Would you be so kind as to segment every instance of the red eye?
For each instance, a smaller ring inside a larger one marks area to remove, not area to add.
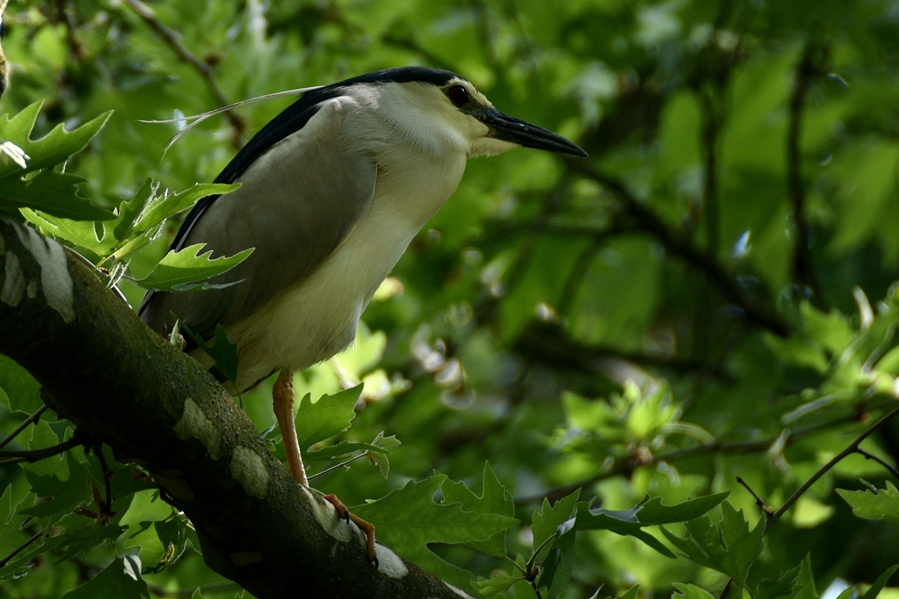
[[[470,101],[468,92],[464,86],[460,85],[454,85],[448,89],[447,94],[452,103],[458,107],[460,107],[466,104]]]

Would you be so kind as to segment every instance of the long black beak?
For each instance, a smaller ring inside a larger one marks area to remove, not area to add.
[[[490,128],[492,137],[520,145],[525,147],[580,156],[588,155],[583,149],[567,139],[553,132],[501,112],[493,108],[483,108],[473,115]]]

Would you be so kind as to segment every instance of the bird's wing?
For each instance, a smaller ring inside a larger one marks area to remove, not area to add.
[[[139,310],[142,317],[155,331],[173,323],[172,312],[203,338],[212,337],[217,323],[226,326],[238,322],[264,306],[282,291],[308,277],[337,247],[369,208],[375,189],[376,167],[369,156],[353,149],[352,138],[345,130],[344,121],[357,107],[353,99],[337,96],[304,108],[303,113],[288,114],[294,105],[270,123],[242,149],[217,180],[223,182],[241,181],[241,189],[226,195],[204,199],[187,218],[173,245],[174,250],[202,242],[215,256],[232,255],[251,246],[256,248],[252,255],[237,267],[214,279],[213,283],[241,282],[222,289],[188,292],[147,294]],[[281,134],[291,127],[298,127],[291,133]]]

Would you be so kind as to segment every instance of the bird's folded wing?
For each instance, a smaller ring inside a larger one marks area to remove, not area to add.
[[[140,309],[141,316],[155,331],[173,323],[171,312],[204,338],[212,337],[217,323],[227,326],[240,321],[264,306],[281,292],[309,277],[338,246],[369,209],[374,192],[377,168],[368,155],[356,149],[343,124],[357,108],[351,98],[335,97],[313,107],[315,112],[298,131],[283,137],[242,169],[236,180],[242,183],[241,189],[208,202],[194,211],[184,225],[187,230],[176,238],[177,249],[202,242],[215,256],[232,255],[251,246],[256,249],[246,261],[211,282],[217,283],[242,282],[225,288],[194,292],[148,294]]]

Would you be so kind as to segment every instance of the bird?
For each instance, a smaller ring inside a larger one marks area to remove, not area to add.
[[[294,425],[294,373],[330,358],[353,343],[360,315],[413,239],[460,185],[468,158],[497,155],[520,146],[585,157],[586,151],[558,134],[501,112],[469,81],[450,71],[413,65],[376,71],[307,91],[254,135],[215,179],[216,183],[241,183],[235,192],[200,199],[185,219],[170,248],[174,251],[200,242],[216,256],[230,256],[248,248],[256,248],[248,258],[200,292],[148,292],[139,306],[139,315],[150,328],[167,335],[179,321],[203,339],[211,339],[220,324],[239,353],[239,369],[232,393],[245,392],[278,372],[273,391],[273,409],[282,434],[289,471],[300,485],[309,486]],[[366,534],[369,560],[376,561],[373,525],[353,517]],[[214,363],[190,340],[185,349],[209,370]],[[335,496],[326,496],[347,520],[351,516]]]

